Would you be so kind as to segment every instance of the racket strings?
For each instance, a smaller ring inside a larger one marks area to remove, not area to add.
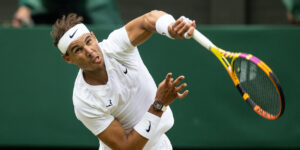
[[[252,62],[242,58],[237,58],[234,62],[234,69],[240,82],[240,86],[244,89],[244,91],[248,93],[251,99],[264,110],[273,115],[277,115],[280,111],[281,107],[280,98],[278,93],[273,83],[269,77],[265,73],[261,68],[257,67],[257,65]]]

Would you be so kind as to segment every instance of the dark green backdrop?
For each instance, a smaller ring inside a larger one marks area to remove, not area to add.
[[[184,100],[176,100],[172,105],[176,125],[167,133],[175,147],[206,148],[238,148],[243,147],[248,148],[259,147],[300,148],[300,118],[299,111],[300,101],[298,97],[300,90],[299,86],[300,80],[300,64],[299,60],[300,28],[291,26],[207,26],[198,28],[217,45],[225,49],[233,51],[242,51],[254,54],[266,62],[278,76],[282,85],[286,99],[286,110],[284,115],[279,119],[275,121],[266,120],[256,115],[242,99],[224,69],[214,56],[192,40],[171,40],[156,34],[139,48],[142,58],[155,79],[156,83],[160,82],[168,72],[172,72],[176,75],[185,75],[190,93]],[[63,146],[98,147],[98,140],[76,119],[73,111],[72,96],[73,83],[77,73],[77,68],[69,65],[61,59],[59,51],[54,47],[49,33],[51,27],[45,27],[18,29],[2,27],[0,31],[0,62],[1,66],[0,85],[0,146],[52,146],[59,147]],[[113,30],[110,28],[92,28],[99,40],[107,36]]]

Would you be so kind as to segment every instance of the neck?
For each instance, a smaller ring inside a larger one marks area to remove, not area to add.
[[[106,69],[105,68],[100,70],[94,71],[83,71],[83,76],[86,82],[91,85],[105,85],[108,81],[108,77]]]

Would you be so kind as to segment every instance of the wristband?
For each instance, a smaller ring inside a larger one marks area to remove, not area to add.
[[[155,131],[160,121],[160,117],[157,116],[151,113],[147,112],[146,112],[144,116],[142,118],[140,122],[134,126],[134,130],[140,134],[142,136],[148,139],[150,139],[155,135]]]
[[[169,25],[175,22],[175,21],[174,17],[168,14],[166,14],[158,18],[158,20],[156,22],[155,27],[156,25],[156,30],[159,34],[164,35],[170,38],[170,39],[174,39],[169,33],[168,29]]]

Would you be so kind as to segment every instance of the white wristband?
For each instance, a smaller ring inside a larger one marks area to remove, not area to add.
[[[172,39],[175,39],[169,34],[168,30],[168,26],[173,23],[175,22],[175,21],[174,17],[168,14],[166,14],[158,18],[158,20],[156,22],[156,30],[159,34],[164,35]]]
[[[147,112],[146,112],[144,116],[143,116],[141,120],[138,124],[134,126],[134,130],[136,131],[142,136],[148,139],[150,139],[155,135],[155,131],[160,121],[160,117],[157,116],[151,113]]]

